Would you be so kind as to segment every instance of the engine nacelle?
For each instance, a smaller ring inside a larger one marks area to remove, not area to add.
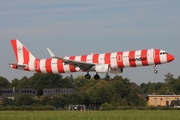
[[[114,74],[118,74],[123,73],[123,68],[112,68],[110,71],[110,73]]]
[[[95,71],[98,73],[108,73],[110,70],[110,66],[108,64],[104,64],[102,65],[96,65],[95,67]]]

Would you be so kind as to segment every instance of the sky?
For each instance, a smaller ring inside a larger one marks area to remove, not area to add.
[[[7,63],[14,63],[15,59],[10,42],[11,39],[19,39],[31,52],[35,56],[39,58],[46,58],[50,57],[46,48],[49,47],[58,56],[64,56],[88,54],[91,52],[96,53],[100,53],[121,51],[157,48],[165,50],[175,56],[175,60],[170,63],[157,66],[158,73],[156,76],[153,72],[153,66],[146,67],[130,68],[123,69],[124,71],[121,75],[125,78],[131,79],[129,80],[138,84],[152,82],[163,82],[165,78],[164,74],[171,73],[176,78],[180,76],[180,32],[180,0],[99,0],[93,0],[89,1],[81,0],[51,0],[53,1],[45,0],[33,0],[29,1],[17,0],[7,0],[9,1],[0,0],[0,75],[6,78],[10,81],[16,78],[20,79],[25,76],[30,77],[35,73],[10,69]],[[80,75],[84,75],[87,73],[73,73],[74,77]],[[70,75],[64,73],[64,77]],[[105,76],[105,74],[101,74],[101,78]],[[111,73],[110,76],[114,77]],[[91,73],[93,76],[95,73]]]

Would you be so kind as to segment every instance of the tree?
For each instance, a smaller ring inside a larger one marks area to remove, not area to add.
[[[107,102],[108,103],[110,103],[111,96],[110,92],[106,89],[104,89],[106,88],[102,86],[98,88],[95,92],[93,96],[94,97],[94,101],[97,106],[101,106],[103,104]]]
[[[14,100],[10,98],[5,98],[3,101],[2,105],[5,106],[10,106],[15,104]]]
[[[132,92],[129,94],[128,95],[126,98],[129,106],[138,106],[139,104],[139,96],[137,96],[137,94]]]
[[[143,94],[147,93],[148,89],[148,88],[147,84],[143,83],[140,85],[141,90],[142,88],[142,92]]]
[[[64,84],[68,82],[64,80],[63,80],[61,75],[55,74],[46,74],[36,73],[31,77],[30,78],[28,82],[29,88],[31,88],[36,89],[38,97],[39,96],[43,94],[43,89],[46,88],[64,88],[64,86],[66,87],[65,85],[67,84]],[[67,87],[69,87],[68,85]]]
[[[171,82],[169,84],[171,92],[172,95],[172,93],[179,94],[180,94],[180,75],[177,79],[171,80]]]
[[[83,104],[86,106],[89,106],[91,102],[89,98],[89,96],[85,91],[82,91],[78,93],[82,96],[83,100]]]
[[[29,79],[25,76],[19,80],[18,84],[18,88],[28,88],[29,87],[28,84],[29,86],[28,81]]]
[[[125,98],[129,93],[131,89],[130,87],[130,83],[128,79],[124,78],[126,79],[123,79],[122,76],[115,76],[112,80],[112,86],[115,90],[115,93],[120,94],[118,95],[122,98]]]
[[[18,88],[19,86],[19,80],[16,78],[12,80],[11,84],[11,88],[15,87]]]
[[[115,106],[121,106],[122,104],[121,100],[122,102],[122,100],[120,96],[118,96],[120,95],[116,93],[114,94],[113,95],[111,99],[111,104]]]
[[[109,74],[106,74],[104,78],[104,80],[109,81],[111,78]]]
[[[165,74],[165,79],[164,80],[166,84],[169,84],[173,79],[174,81],[174,76],[173,78],[174,75],[170,73],[166,73],[168,74]]]
[[[48,96],[44,96],[40,102],[42,106],[43,105],[44,106],[52,104],[50,103],[52,99],[52,98]]]
[[[171,94],[173,92],[173,88],[171,87],[173,82],[175,81],[173,80],[175,80],[173,76],[175,76],[173,74],[169,73],[168,72],[165,76],[165,80],[164,78],[166,89],[166,94]]]
[[[25,105],[28,106],[33,105],[34,101],[32,97],[29,95],[25,94],[23,95],[19,95],[19,96],[16,101],[16,105],[21,106]]]
[[[10,82],[5,78],[0,76],[0,90],[7,88],[10,86]]]
[[[68,98],[68,103],[74,105],[79,104],[83,104],[83,96],[78,93],[73,93],[75,94],[71,94]]]
[[[149,82],[147,85],[148,87],[147,93],[155,93],[156,92],[155,85],[157,84]]]
[[[74,82],[75,88],[80,89],[88,85],[90,80],[85,79],[85,77],[83,76],[78,76],[78,77],[74,79]]]
[[[50,102],[50,105],[54,106],[54,107],[63,109],[66,103],[67,103],[67,99],[63,96],[61,95],[57,95],[53,97]]]

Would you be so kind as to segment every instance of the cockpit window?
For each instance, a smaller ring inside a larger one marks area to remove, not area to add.
[[[166,52],[161,52],[160,55],[169,54]]]

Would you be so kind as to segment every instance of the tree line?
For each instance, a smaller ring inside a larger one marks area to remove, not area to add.
[[[79,76],[75,78],[71,75],[63,78],[61,75],[51,74],[44,74],[36,73],[28,79],[26,76],[20,79],[15,78],[11,82],[5,78],[1,76],[0,79],[0,89],[11,88],[15,87],[20,89],[29,88],[37,90],[37,96],[34,100],[28,95],[21,95],[15,100],[6,99],[2,102],[4,106],[8,105],[21,106],[25,105],[28,106],[34,105],[45,106],[50,105],[48,106],[53,106],[57,108],[63,108],[71,104],[83,104],[90,109],[92,106],[98,108],[103,105],[118,106],[146,106],[146,99],[142,98],[139,94],[153,94],[151,93],[158,94],[180,94],[180,77],[176,78],[171,73],[167,73],[165,76],[164,82],[160,82],[154,83],[150,82],[139,85],[130,81],[128,78],[124,78],[121,76],[116,75],[116,76],[112,78],[108,75],[107,75],[99,80],[94,80],[93,78],[89,80],[85,79],[84,76]],[[44,87],[45,88],[73,88],[77,91],[70,95],[60,94],[53,97],[47,97],[49,96],[42,97]]]

